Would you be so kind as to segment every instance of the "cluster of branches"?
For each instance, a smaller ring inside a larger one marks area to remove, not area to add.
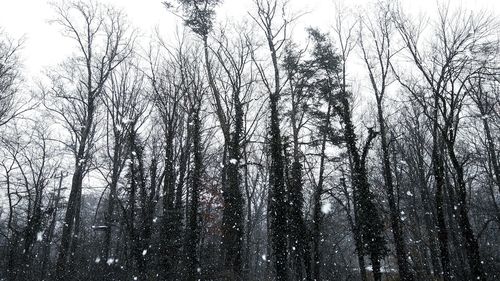
[[[382,1],[357,14],[339,6],[333,28],[307,28],[307,46],[296,43],[291,31],[301,18],[290,12],[287,1],[255,0],[246,22],[219,27],[216,16],[220,0],[181,0],[161,3],[167,12],[183,19],[185,28],[172,43],[157,35],[146,48],[139,47],[137,32],[129,25],[123,11],[92,1],[65,1],[53,6],[56,16],[52,22],[76,45],[75,53],[48,71],[47,79],[34,91],[24,91],[20,58],[22,45],[0,32],[0,279],[15,280],[379,280],[495,280],[499,278],[500,166],[498,155],[500,114],[498,21],[492,16],[443,5],[437,8],[437,19],[428,23],[411,18],[399,5]],[[353,87],[360,81],[366,92]]]

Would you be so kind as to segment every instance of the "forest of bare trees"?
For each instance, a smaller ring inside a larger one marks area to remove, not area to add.
[[[417,16],[395,1],[372,1],[362,9],[347,9],[339,3],[331,14],[332,25],[310,26],[300,21],[307,11],[295,11],[288,0],[254,0],[245,17],[236,22],[218,16],[223,0],[158,0],[158,8],[183,22],[175,38],[167,38],[158,30],[145,37],[128,19],[125,11],[96,0],[67,0],[51,3],[53,17],[46,20],[72,44],[72,52],[61,62],[55,62],[34,80],[23,65],[25,37],[16,38],[0,26],[0,280],[13,281],[38,280],[276,280],[280,281],[359,280],[443,281],[500,280],[500,18],[496,11],[484,11],[439,1],[429,8],[435,16]]]

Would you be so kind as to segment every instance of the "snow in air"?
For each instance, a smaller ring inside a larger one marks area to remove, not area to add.
[[[43,231],[39,231],[41,232],[37,232],[37,239],[36,237],[37,241],[42,241],[43,239]]]
[[[331,212],[332,208],[332,207],[331,203],[327,202],[325,203],[321,206],[321,211],[323,214],[327,214]]]

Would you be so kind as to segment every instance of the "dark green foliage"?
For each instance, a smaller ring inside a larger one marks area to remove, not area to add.
[[[223,241],[225,250],[224,257],[226,266],[232,269],[235,278],[242,278],[242,258],[243,236],[244,229],[243,222],[243,211],[244,205],[241,188],[240,162],[241,156],[241,144],[243,132],[243,108],[239,96],[240,92],[233,92],[233,99],[235,111],[234,122],[234,128],[231,137],[228,149],[229,162],[228,160],[224,168],[227,178],[227,188],[223,193],[224,202],[223,215]]]
[[[291,111],[284,113],[289,116],[292,128],[292,149],[290,158],[292,159],[291,167],[287,167],[287,175],[288,179],[287,183],[288,195],[287,199],[289,207],[288,214],[288,225],[289,241],[290,263],[294,280],[303,280],[303,276],[306,275],[307,280],[311,280],[310,264],[308,252],[309,252],[309,234],[304,221],[303,208],[304,205],[302,163],[303,157],[299,142],[300,131],[304,124],[303,121],[305,115],[309,110],[308,101],[310,97],[310,93],[307,89],[307,81],[313,73],[312,69],[304,65],[301,61],[301,55],[294,44],[290,44],[286,47],[283,62],[283,67],[286,72],[289,84],[289,97],[291,105]]]
[[[354,126],[352,122],[350,100],[350,94],[346,89],[345,80],[338,79],[342,76],[340,57],[335,54],[333,45],[326,35],[310,28],[309,33],[314,41],[313,58],[312,64],[317,67],[322,74],[317,80],[317,90],[329,99],[329,103],[333,104],[343,126],[343,139],[352,160],[352,165],[351,169],[355,200],[354,204],[357,205],[356,223],[359,228],[363,249],[363,255],[369,255],[372,261],[373,269],[375,280],[380,280],[380,262],[387,253],[387,249],[383,235],[384,226],[380,216],[378,208],[374,203],[375,199],[368,182],[365,159],[367,147],[362,152],[358,146]],[[323,114],[317,113],[318,117]],[[320,131],[325,129],[320,127]]]
[[[212,28],[213,23],[213,19],[215,14],[214,8],[223,0],[177,0],[181,5],[185,17],[184,19],[185,25],[191,28],[193,32],[203,37],[207,36]],[[168,7],[172,7],[171,3],[165,2],[163,3]]]
[[[200,237],[199,199],[200,193],[202,189],[201,180],[203,172],[202,144],[201,135],[200,104],[198,104],[193,107],[191,114],[192,114],[191,118],[193,126],[192,152],[193,158],[193,163],[190,180],[190,202],[187,221],[185,250],[186,258],[186,262],[185,267],[187,276],[186,280],[191,281],[199,279],[197,276],[198,272],[199,263],[197,250]]]

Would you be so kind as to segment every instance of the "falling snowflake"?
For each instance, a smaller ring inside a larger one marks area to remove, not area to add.
[[[38,241],[42,241],[43,239],[43,231],[39,231],[41,232],[37,232],[36,239]]]
[[[95,262],[96,263],[100,263],[101,259],[100,257],[96,257]]]
[[[229,161],[232,165],[236,165],[238,162],[238,160],[233,158],[234,159],[230,159]]]
[[[328,202],[324,204],[321,207],[321,211],[323,214],[327,214],[331,212],[332,208],[332,207],[331,203]]]
[[[114,263],[114,259],[112,258],[107,258],[109,259],[105,262],[109,265],[112,265]]]
[[[144,249],[142,253],[142,254],[144,257],[147,253],[147,249]]]
[[[409,191],[407,191],[406,194],[411,197],[414,195]]]
[[[262,260],[267,261],[267,257],[266,254],[264,254],[261,256]]]

